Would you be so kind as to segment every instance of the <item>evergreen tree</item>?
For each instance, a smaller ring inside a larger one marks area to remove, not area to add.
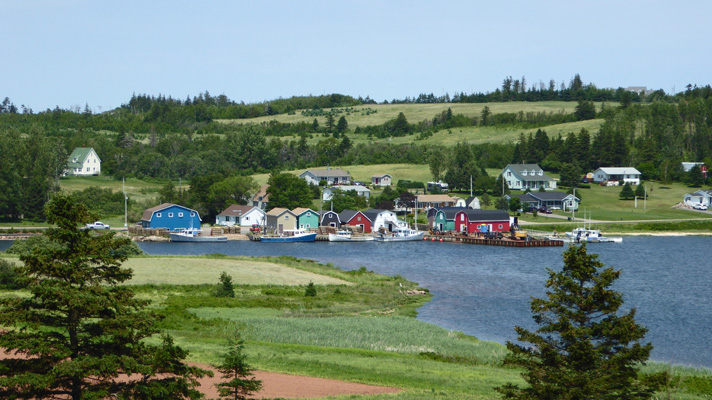
[[[604,266],[595,255],[587,255],[586,245],[572,246],[564,253],[564,267],[560,273],[549,269],[546,298],[532,298],[531,305],[533,319],[540,327],[534,332],[515,326],[519,341],[531,344],[526,346],[507,342],[510,352],[505,361],[524,368],[523,378],[530,386],[522,388],[510,383],[496,389],[507,399],[579,399],[584,400],[647,399],[652,396],[662,375],[641,379],[638,369],[649,357],[653,345],[640,343],[647,330],[635,322],[635,308],[620,317],[617,312],[623,303],[623,296],[610,288],[621,272]]]
[[[337,123],[336,128],[336,132],[340,133],[344,133],[347,129],[348,128],[348,124],[346,118],[343,116],[341,116]]]
[[[466,142],[461,142],[456,144],[453,150],[453,157],[450,161],[450,164],[445,175],[445,179],[451,188],[465,189],[469,187],[471,177],[474,180],[479,177],[480,171],[476,165],[471,146]]]
[[[620,193],[619,194],[619,198],[623,200],[630,200],[634,198],[635,196],[634,192],[631,186],[627,181],[622,188]]]
[[[45,207],[47,221],[54,226],[43,233],[52,245],[35,247],[19,256],[24,265],[18,268],[21,283],[31,292],[28,297],[11,297],[0,300],[0,326],[17,328],[0,332],[0,347],[14,352],[20,357],[0,360],[0,398],[43,398],[98,399],[114,397],[122,399],[199,399],[196,379],[208,372],[182,363],[187,355],[167,334],[160,345],[146,344],[145,339],[159,332],[155,325],[159,317],[145,309],[148,302],[136,299],[129,286],[121,285],[132,277],[132,270],[120,267],[127,257],[117,250],[131,240],[127,238],[114,239],[114,233],[100,234],[76,228],[94,219],[84,206],[72,202],[69,196],[58,195]],[[120,374],[136,374],[137,378],[128,381],[117,379]]]
[[[317,291],[315,286],[313,282],[309,282],[305,290],[305,292],[304,296],[307,297],[316,297],[317,293]]]
[[[645,189],[643,184],[641,181],[641,184],[637,185],[634,193],[636,198],[642,199],[646,196]]]
[[[217,289],[216,294],[217,297],[227,297],[234,298],[235,296],[232,279],[233,278],[224,271],[220,274],[220,283]]]
[[[234,337],[228,341],[228,352],[223,356],[221,364],[217,365],[216,369],[222,374],[222,378],[229,381],[216,384],[221,399],[245,400],[253,393],[259,391],[262,387],[262,381],[256,379],[253,375],[253,370],[246,362],[246,356],[244,353],[244,342],[240,337],[238,333]]]

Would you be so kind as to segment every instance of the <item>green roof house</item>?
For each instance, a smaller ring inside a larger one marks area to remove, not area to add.
[[[82,147],[80,148],[75,148],[68,159],[66,168],[62,176],[84,176],[101,175],[101,160],[93,148],[86,148]]]

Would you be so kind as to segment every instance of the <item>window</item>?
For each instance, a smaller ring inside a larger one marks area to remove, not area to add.
[[[195,217],[195,212],[191,212],[190,215],[191,217]]]
[[[162,213],[156,213],[156,217],[158,218],[162,217]]]
[[[169,218],[173,218],[174,214],[172,213],[168,213],[168,216]]]
[[[183,218],[184,214],[183,212],[179,212],[178,215],[179,218]]]
[[[463,214],[461,214],[460,220],[463,221],[464,221],[465,217],[464,219],[465,215]]]
[[[499,224],[498,227],[499,230],[502,230],[503,228],[503,224]]]
[[[357,219],[357,221],[359,221],[360,222],[362,218],[361,217],[360,215]]]
[[[512,173],[511,175],[511,171],[508,171],[507,174],[508,177],[511,177]]]
[[[285,218],[285,220],[289,220],[289,215],[286,215]]]

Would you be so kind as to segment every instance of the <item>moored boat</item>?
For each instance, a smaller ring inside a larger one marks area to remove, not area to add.
[[[227,236],[204,236],[201,229],[184,229],[177,232],[168,233],[171,241],[172,242],[227,242]]]
[[[392,231],[384,233],[379,233],[375,236],[374,240],[384,242],[409,241],[414,241],[423,240],[424,231],[418,231],[413,229],[407,228],[397,228]]]
[[[329,233],[329,242],[359,242],[374,241],[375,237],[370,235],[357,235],[349,231],[337,231],[337,234]]]
[[[309,232],[302,230],[288,230],[276,235],[265,235],[260,238],[260,242],[314,242],[316,238],[317,232]]]
[[[561,237],[549,237],[550,240],[558,240],[567,243],[622,243],[623,237],[607,237],[601,234],[601,230],[582,227],[573,229],[571,232],[566,232],[565,236]]]

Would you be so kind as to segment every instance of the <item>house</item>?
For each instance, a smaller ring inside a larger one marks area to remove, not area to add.
[[[296,215],[297,221],[297,225],[299,229],[309,230],[318,228],[319,224],[319,214],[315,211],[308,208],[295,208],[292,212]]]
[[[476,197],[468,197],[465,201],[465,207],[472,209],[479,209],[481,208],[480,204],[480,200]]]
[[[368,233],[372,232],[372,225],[371,221],[364,213],[360,211],[349,210],[345,210],[338,214],[342,225],[348,225],[357,227],[361,227],[363,233]]]
[[[506,211],[498,210],[479,210],[465,209],[456,213],[454,231],[461,232],[473,233],[481,231],[480,226],[485,224],[487,232],[499,232],[508,231],[510,227],[510,216]]]
[[[684,195],[684,203],[691,206],[701,204],[707,206],[708,208],[712,208],[712,189],[707,190],[699,190],[696,192],[690,194],[690,193]]]
[[[269,203],[269,194],[266,192],[270,185],[264,184],[266,185],[261,186],[257,193],[252,197],[252,205],[262,210],[266,209]]]
[[[641,174],[638,170],[632,167],[601,167],[594,171],[593,181],[597,183],[609,181],[622,181],[625,183],[629,183],[633,185],[639,185]]]
[[[310,184],[318,185],[321,181],[325,181],[328,186],[335,185],[347,185],[351,183],[351,177],[349,172],[338,169],[309,169],[298,176],[306,181]]]
[[[682,162],[681,165],[682,163],[683,172],[688,172],[695,166],[699,166],[701,167],[705,164],[702,162]]]
[[[533,191],[538,190],[541,186],[546,190],[552,190],[556,189],[556,181],[552,178],[545,174],[543,170],[536,164],[508,164],[500,174],[511,190],[524,190],[529,189]]]
[[[535,208],[560,209],[565,211],[578,210],[580,199],[571,194],[560,192],[531,192],[520,195],[507,195],[504,197],[508,200],[515,197],[519,198],[522,205],[522,209]]]
[[[142,215],[141,224],[142,228],[159,229],[167,229],[170,231],[176,231],[184,229],[200,228],[202,221],[197,211],[186,207],[170,203],[164,203],[145,210]]]
[[[335,191],[344,191],[342,192],[351,191],[355,191],[359,195],[365,197],[367,200],[370,196],[370,190],[363,186],[335,186],[333,187],[328,187],[323,190],[322,197],[323,201],[330,201]]]
[[[277,233],[282,233],[285,231],[297,229],[297,216],[291,211],[284,208],[275,208],[266,213],[266,224],[267,228],[272,230]]]
[[[264,226],[266,221],[266,213],[261,209],[255,206],[249,205],[231,205],[219,214],[216,217],[216,225],[230,226],[251,227],[254,225]]]
[[[464,210],[464,208],[458,207],[442,207],[444,208],[435,209],[434,217],[430,228],[442,232],[452,231],[455,230],[455,220],[457,213],[458,213]]]
[[[371,185],[374,186],[378,186],[383,187],[392,185],[392,176],[388,174],[375,174],[377,175],[372,175],[371,180]]]
[[[426,209],[434,207],[438,208],[443,207],[453,207],[458,202],[452,198],[448,195],[442,194],[437,194],[433,195],[416,195],[416,208]]]
[[[362,212],[371,222],[371,231],[376,232],[383,228],[389,231],[393,231],[396,227],[403,227],[404,223],[401,221],[399,221],[396,215],[393,211],[388,210],[376,209],[369,209]]]
[[[333,211],[326,210],[320,212],[320,217],[319,226],[338,228],[342,225],[338,214]]]
[[[454,207],[466,207],[466,200],[460,197],[452,196],[452,200],[454,201]]]
[[[74,149],[68,158],[65,170],[62,175],[65,176],[84,176],[101,175],[101,160],[93,148],[78,147]]]

